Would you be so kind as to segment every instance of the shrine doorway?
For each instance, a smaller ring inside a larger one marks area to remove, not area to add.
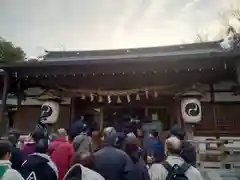
[[[148,107],[116,107],[102,108],[103,120],[103,127],[109,126],[113,126],[118,127],[123,126],[125,122],[126,123],[131,119],[140,120],[142,123],[143,130],[145,133],[154,130],[158,131],[160,133],[166,130],[169,130],[171,124],[170,121],[170,116],[165,107],[155,106],[150,106]]]

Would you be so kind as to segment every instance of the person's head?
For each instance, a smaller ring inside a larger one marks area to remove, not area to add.
[[[150,133],[152,138],[157,139],[158,139],[158,132],[156,130],[152,130],[151,133]]]
[[[8,136],[8,140],[13,146],[17,146],[16,145],[18,141],[17,137],[15,137],[17,136],[13,134],[9,134]]]
[[[122,132],[117,132],[115,136],[116,136],[115,142],[114,143],[114,147],[119,149],[123,149],[125,147],[123,147],[125,143],[125,141],[124,143],[126,135]]]
[[[180,127],[176,125],[176,126],[173,127],[170,131],[170,136],[176,136],[178,139],[183,140],[185,139],[185,135],[186,135],[185,131]]]
[[[0,140],[0,160],[10,160],[11,156],[12,145],[9,141],[5,140]]]
[[[15,129],[10,129],[8,132],[8,136],[13,135],[15,136],[16,140],[17,142],[20,137],[21,133],[19,130]]]
[[[182,143],[180,139],[177,138],[179,137],[173,136],[169,137],[166,141],[166,145],[165,143],[166,147],[167,153],[169,155],[180,155],[182,151]]]
[[[99,131],[93,131],[92,134],[92,142],[93,142],[95,146],[98,146],[95,148],[101,148],[102,141],[101,140],[101,132]]]
[[[96,139],[97,140],[101,139],[101,132],[99,131],[93,131],[91,135],[92,135],[92,139],[95,140]]]
[[[91,152],[78,153],[79,152],[75,153],[75,155],[71,164],[72,166],[79,163],[80,164],[81,164],[86,167],[91,169],[94,161],[94,157],[93,154],[89,153]]]
[[[105,128],[104,129],[102,135],[103,140],[106,141],[113,140],[116,134],[116,131],[114,127],[107,127]]]
[[[48,152],[48,141],[45,139],[41,139],[37,141],[36,144],[36,152],[39,153],[43,153],[44,154]]]
[[[66,130],[64,128],[60,128],[60,130],[59,128],[57,132],[58,136],[58,137],[62,137],[66,138],[66,141],[68,139],[68,135]]]
[[[45,136],[45,132],[43,128],[36,128],[34,132],[32,134],[32,139],[36,142],[41,139],[47,138]]]
[[[137,160],[139,157],[139,142],[136,136],[132,133],[131,133],[129,134],[128,134],[125,140],[125,150],[126,152],[132,159]]]
[[[54,133],[53,133],[49,135],[51,141],[53,141],[57,139],[58,138],[58,134]]]

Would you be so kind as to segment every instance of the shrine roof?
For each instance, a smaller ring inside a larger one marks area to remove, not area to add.
[[[222,49],[219,43],[220,42],[207,42],[205,43],[201,43],[187,44],[167,46],[157,47],[138,48],[126,49],[121,49],[103,50],[81,51],[46,51],[46,56],[45,54],[44,61],[67,61],[90,60],[94,60],[99,59],[97,60],[106,59],[122,59],[126,58],[129,59],[137,57],[164,56],[173,56],[178,55],[195,54],[193,55],[199,54],[217,52],[222,52]]]
[[[140,48],[126,49],[104,50],[78,51],[46,51],[46,54],[41,61],[31,61],[21,62],[10,64],[4,65],[0,65],[0,68],[12,68],[21,67],[56,66],[72,65],[99,64],[111,64],[115,63],[128,62],[134,62],[149,61],[153,59],[158,61],[165,60],[170,60],[172,59],[177,60],[186,59],[184,58],[191,59],[203,58],[226,57],[235,56],[236,52],[228,52],[224,51],[220,45],[220,41],[216,41],[210,42],[188,44],[174,45],[170,46],[154,47]],[[236,55],[240,55],[239,51]]]

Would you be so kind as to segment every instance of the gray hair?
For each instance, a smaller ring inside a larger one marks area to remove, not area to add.
[[[176,136],[173,136],[169,137],[166,141],[166,145],[167,151],[171,154],[175,154],[179,155],[181,153],[182,149],[182,144],[181,140],[179,140]]]
[[[59,128],[61,129],[58,129],[57,133],[59,137],[67,136],[67,131],[63,128]]]
[[[114,136],[115,136],[116,132],[115,128],[113,127],[106,127],[105,129],[104,127],[103,134],[103,139],[108,139]]]

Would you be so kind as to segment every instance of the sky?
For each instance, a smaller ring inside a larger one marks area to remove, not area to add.
[[[237,0],[67,0],[0,0],[0,36],[11,41],[18,46],[22,47],[28,56],[35,56],[42,55],[45,50],[84,50],[105,49],[128,48],[141,47],[160,46],[185,43],[192,43],[196,38],[196,34],[200,34],[208,40],[215,40],[219,38],[225,22],[223,14],[233,6],[235,7]]]

